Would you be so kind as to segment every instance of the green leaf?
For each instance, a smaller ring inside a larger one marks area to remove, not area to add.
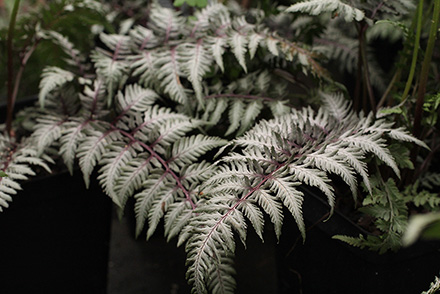
[[[390,114],[402,114],[403,112],[399,105],[398,107],[387,108],[383,108],[379,110],[379,114],[383,115],[384,116]]]
[[[173,4],[175,7],[179,7],[183,5],[186,1],[184,0],[175,0]]]
[[[8,176],[4,171],[0,171],[0,177],[8,177]]]
[[[397,143],[393,144],[388,147],[398,166],[402,169],[406,168],[410,169],[414,169],[414,166],[409,156],[409,150],[403,144]]]
[[[193,7],[197,7],[202,8],[207,6],[207,0],[175,0],[173,4],[175,7],[179,7],[183,5],[185,2],[188,6]]]

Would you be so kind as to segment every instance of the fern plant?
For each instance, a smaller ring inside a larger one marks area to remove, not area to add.
[[[21,189],[20,182],[26,180],[42,168],[50,172],[49,164],[55,162],[48,154],[48,149],[39,151],[30,136],[32,131],[33,119],[38,116],[38,110],[32,108],[20,114],[15,113],[14,108],[16,101],[22,99],[24,95],[34,94],[38,92],[38,88],[33,88],[32,74],[39,73],[41,65],[36,65],[41,58],[40,54],[49,48],[53,50],[52,54],[58,50],[63,50],[63,58],[50,58],[50,63],[61,65],[68,63],[80,66],[79,70],[83,73],[86,69],[81,67],[84,63],[84,58],[68,39],[66,35],[76,35],[75,29],[82,29],[86,27],[90,34],[83,37],[77,44],[85,53],[94,35],[91,30],[92,25],[107,25],[105,18],[106,8],[96,1],[54,1],[48,5],[37,5],[28,13],[19,13],[20,7],[20,0],[11,2],[11,13],[8,27],[0,27],[0,43],[4,58],[0,59],[1,66],[6,69],[2,77],[5,81],[6,91],[2,88],[0,92],[6,99],[5,123],[0,125],[1,140],[0,151],[1,156],[0,167],[1,172],[0,183],[0,209],[8,207],[13,196]],[[46,89],[41,89],[42,95],[58,84],[47,85]],[[65,80],[71,80],[72,76],[65,71],[59,70],[59,74],[65,73]],[[86,26],[81,22],[83,17],[89,18]],[[28,87],[21,87],[22,80],[26,80]],[[67,61],[62,59],[68,55]],[[67,29],[70,25],[71,29]]]
[[[362,212],[371,217],[377,232],[370,236],[337,236],[337,238],[355,246],[364,247],[384,252],[390,249],[396,250],[400,248],[402,235],[405,231],[408,218],[408,211],[415,208],[418,212],[427,212],[438,209],[435,200],[438,196],[437,187],[430,184],[430,178],[435,179],[438,170],[433,160],[438,151],[438,127],[436,119],[438,88],[437,83],[429,77],[430,68],[437,68],[433,53],[438,26],[440,6],[438,2],[432,1],[414,3],[410,1],[372,1],[365,3],[358,1],[345,2],[341,1],[304,1],[292,5],[286,11],[297,14],[321,15],[321,18],[313,17],[314,21],[327,25],[326,32],[313,38],[314,48],[323,53],[332,61],[337,61],[342,72],[357,73],[355,87],[353,87],[355,108],[371,109],[378,112],[380,116],[391,116],[398,124],[412,130],[413,135],[424,141],[430,148],[421,149],[416,146],[394,145],[393,153],[401,168],[405,170],[402,180],[389,177],[388,173],[378,166],[378,175],[373,176],[373,193],[363,199]],[[402,46],[395,63],[387,75],[375,60],[371,46],[377,40],[385,40],[390,43],[400,42]],[[431,207],[422,207],[418,205],[420,198],[430,197]],[[363,16],[357,19],[353,16],[357,10],[363,11]],[[423,20],[428,17],[433,20],[429,24]],[[419,52],[425,47],[422,61]],[[389,79],[389,84],[383,83]]]
[[[100,166],[98,178],[105,192],[123,209],[128,197],[136,198],[137,234],[142,231],[144,224],[148,222],[147,238],[153,234],[161,218],[165,216],[166,235],[175,236],[179,231],[175,229],[174,222],[195,209],[199,197],[200,185],[214,173],[217,168],[209,161],[198,159],[210,149],[227,144],[222,138],[236,132],[241,135],[252,125],[265,107],[275,115],[280,115],[289,111],[288,100],[282,100],[286,83],[276,81],[268,70],[261,70],[263,59],[258,59],[259,69],[249,73],[246,58],[256,58],[258,47],[265,54],[272,53],[275,58],[282,56],[286,66],[301,66],[304,70],[319,75],[321,68],[313,59],[313,54],[297,44],[273,37],[264,26],[249,23],[241,16],[234,16],[224,5],[215,3],[200,12],[195,20],[187,20],[172,10],[153,4],[148,27],[136,26],[122,35],[101,33],[100,38],[105,47],[96,49],[91,56],[95,72],[93,78],[84,78],[75,63],[70,72],[53,66],[45,69],[41,80],[39,102],[44,108],[38,118],[33,137],[40,152],[53,145],[58,144],[60,153],[71,172],[75,161],[79,162],[86,184],[90,182],[90,175],[95,167]],[[231,81],[225,87],[221,84],[233,78],[228,76],[223,59],[236,58],[241,68],[234,68],[242,77],[237,81]],[[223,134],[211,128],[220,122],[229,125]],[[79,86],[85,88],[79,96],[74,89]],[[221,80],[210,71],[221,75],[224,70],[225,78]],[[221,114],[229,107],[228,115],[225,119]],[[279,99],[269,96],[280,92]],[[271,86],[280,85],[281,89],[273,89]],[[184,222],[176,226],[183,228]],[[209,131],[216,135],[209,137]],[[170,18],[162,18],[165,13]],[[300,57],[296,60],[292,60],[296,55]]]
[[[150,238],[163,219],[165,238],[178,238],[178,245],[185,245],[187,254],[188,278],[194,293],[231,293],[235,290],[234,270],[235,234],[244,244],[250,224],[262,239],[267,214],[279,239],[284,218],[284,207],[293,217],[304,239],[306,231],[302,211],[304,193],[300,185],[311,186],[322,192],[329,205],[330,215],[335,208],[336,195],[332,180],[338,178],[345,182],[354,199],[359,197],[359,181],[373,199],[377,188],[376,179],[382,179],[381,174],[370,170],[372,162],[384,164],[396,177],[400,177],[399,158],[390,145],[407,143],[427,147],[425,143],[384,117],[380,118],[375,113],[357,112],[352,109],[352,103],[336,90],[342,87],[334,82],[318,61],[320,57],[309,45],[289,39],[258,9],[243,10],[232,2],[228,6],[211,0],[208,5],[188,17],[173,9],[164,8],[154,1],[148,8],[148,20],[145,25],[136,19],[125,20],[113,29],[101,32],[95,49],[88,56],[76,49],[71,40],[50,30],[42,32],[56,41],[67,54],[65,66],[47,66],[42,73],[37,113],[35,107],[24,114],[34,118],[33,134],[28,139],[33,151],[28,155],[45,157],[45,151],[56,148],[70,172],[78,165],[88,186],[94,170],[103,190],[123,212],[129,197],[135,199],[136,235]],[[364,19],[360,10],[338,1],[325,1],[319,5],[314,1],[309,8],[298,8],[316,14],[322,9],[344,14],[347,21]],[[5,191],[11,191],[19,188],[10,184]],[[3,168],[4,175],[11,176],[13,172]]]
[[[342,1],[338,0],[320,1],[300,1],[287,8],[286,12],[296,14],[301,13],[301,17],[312,16],[312,21],[317,22],[326,28],[323,33],[315,35],[312,42],[314,49],[326,56],[330,62],[334,62],[338,65],[340,73],[348,73],[355,78],[356,83],[352,90],[355,109],[359,109],[376,111],[384,102],[376,96],[386,92],[386,80],[389,79],[386,67],[381,65],[380,57],[382,53],[376,53],[377,49],[373,47],[375,42],[385,39],[389,42],[395,42],[403,38],[404,34],[408,36],[410,31],[407,27],[409,18],[416,7],[413,1],[402,0],[388,1],[370,1],[366,3],[362,1]]]
[[[190,265],[188,273],[190,282],[194,283],[194,293],[207,293],[207,288],[214,293],[227,292],[234,287],[231,262],[235,250],[234,231],[238,234],[241,241],[245,243],[247,230],[243,225],[247,219],[261,238],[264,226],[264,213],[268,215],[274,226],[276,235],[280,237],[283,220],[283,206],[287,208],[294,218],[304,239],[306,234],[302,211],[303,193],[299,186],[306,185],[318,188],[328,200],[331,214],[335,206],[335,194],[328,175],[332,174],[344,179],[355,198],[357,194],[357,176],[361,177],[364,184],[372,192],[365,159],[372,154],[389,166],[399,175],[399,170],[385,143],[385,135],[393,139],[423,144],[402,130],[392,129],[390,124],[380,120],[373,121],[373,115],[358,115],[351,110],[349,103],[340,96],[324,94],[324,105],[316,112],[309,108],[294,110],[287,114],[260,123],[230,144],[241,149],[241,152],[231,152],[223,158],[219,171],[204,184],[203,191],[208,200],[195,210],[196,215],[180,235],[179,244],[185,241]],[[210,281],[216,281],[214,286],[210,285]]]

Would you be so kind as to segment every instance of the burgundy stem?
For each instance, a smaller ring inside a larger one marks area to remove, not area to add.
[[[192,200],[188,191],[183,185],[180,178],[172,171],[166,161],[158,154],[148,145],[138,140],[131,134],[123,130],[119,130],[119,132],[124,135],[131,140],[138,143],[144,148],[155,158],[162,164],[168,174],[169,173],[176,181],[178,186],[183,192],[184,193],[187,200],[191,205],[193,211],[196,207],[195,203]]]

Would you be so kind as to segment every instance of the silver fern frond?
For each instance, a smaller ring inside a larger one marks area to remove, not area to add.
[[[268,214],[275,228],[276,236],[280,237],[283,218],[282,207],[286,207],[294,218],[304,239],[306,230],[302,214],[303,192],[299,187],[304,184],[319,189],[327,199],[331,215],[335,206],[335,194],[329,175],[334,174],[348,184],[355,198],[357,194],[357,175],[361,176],[368,190],[372,191],[365,160],[368,154],[377,157],[398,173],[396,162],[386,147],[385,136],[393,140],[407,141],[405,136],[400,137],[384,131],[390,127],[389,123],[383,120],[374,121],[371,115],[365,116],[357,114],[350,109],[350,105],[340,94],[323,94],[325,101],[324,106],[317,111],[307,108],[297,110],[293,109],[290,113],[268,120],[262,120],[242,136],[232,141],[231,145],[240,146],[240,152],[231,152],[218,162],[218,171],[202,186],[208,200],[204,206],[196,210],[197,214],[182,231],[180,238],[182,242],[186,240],[189,265],[189,279],[195,293],[208,293],[220,285],[211,283],[213,267],[217,264],[223,264],[223,259],[232,257],[235,249],[234,231],[244,243],[246,236],[246,219],[261,238],[264,227],[264,213]],[[231,282],[231,288],[235,285],[233,275],[227,270],[234,270],[227,260],[224,265],[225,279]],[[205,226],[198,227],[203,219]],[[242,221],[241,228],[237,225]]]
[[[336,13],[342,16],[346,22],[350,22],[354,20],[359,21],[364,20],[365,16],[364,12],[354,7],[339,0],[307,0],[294,4],[287,8],[286,12],[300,12],[307,13],[311,15],[318,15],[327,12]]]
[[[45,106],[45,101],[48,94],[55,89],[59,88],[63,85],[73,80],[75,76],[74,74],[70,72],[54,66],[49,66],[51,67],[46,67],[43,71],[40,83],[39,102],[42,108]]]
[[[40,152],[38,152],[37,147],[30,138],[25,138],[18,142],[14,138],[4,134],[4,125],[0,125],[0,191],[0,212],[9,207],[9,203],[13,201],[13,197],[21,190],[21,186],[20,182],[27,180],[30,176],[34,176],[36,173],[33,168],[37,166],[42,168],[48,172],[50,172],[50,167],[47,165],[54,162],[51,158]]]
[[[211,54],[209,54],[209,50],[205,46],[204,41],[201,39],[195,44],[184,43],[178,47],[179,57],[179,62],[181,63],[183,71],[186,75],[188,79],[192,84],[196,97],[201,105],[204,105],[202,95],[203,92],[202,81],[203,78],[210,69],[213,62]]]

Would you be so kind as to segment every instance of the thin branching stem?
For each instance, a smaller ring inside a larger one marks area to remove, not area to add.
[[[372,12],[371,16],[370,17],[371,19],[375,19],[374,18],[379,10],[381,9],[384,4],[385,1],[381,1],[375,8]]]
[[[414,175],[414,179],[418,179],[420,176],[422,174],[427,170],[434,157],[436,154],[440,149],[440,144],[437,143],[436,137],[434,137],[432,141],[433,141],[431,148],[431,150],[428,155],[415,173]]]
[[[383,94],[380,100],[377,105],[377,109],[380,109],[387,101],[387,99],[392,90],[396,85],[397,81],[401,80],[400,79],[401,74],[401,70],[400,69],[396,71],[387,88]]]

